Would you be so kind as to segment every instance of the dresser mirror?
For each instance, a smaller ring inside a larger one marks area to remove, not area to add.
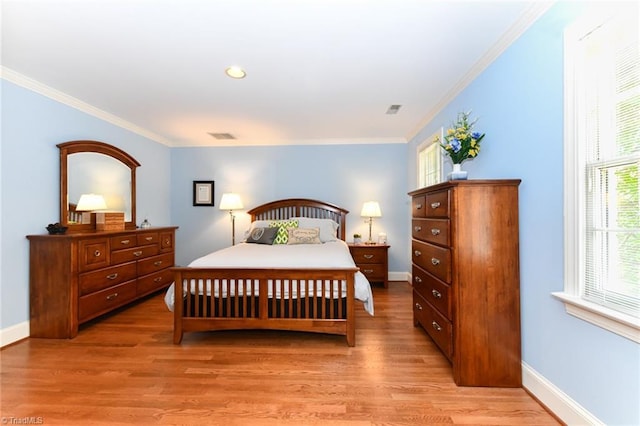
[[[102,196],[106,205],[106,210],[124,212],[126,229],[136,229],[136,183],[135,176],[136,168],[141,165],[130,155],[118,148],[102,142],[82,140],[62,143],[57,145],[60,151],[60,224],[68,227],[69,232],[89,231],[95,229],[95,215],[91,215],[90,212],[76,211],[77,204],[81,196],[85,194],[93,194]]]

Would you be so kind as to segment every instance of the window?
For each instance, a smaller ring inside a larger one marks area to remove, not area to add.
[[[442,159],[442,154],[440,146],[436,141],[436,137],[443,141],[442,127],[438,132],[435,133],[418,147],[418,187],[420,188],[432,185],[442,181],[442,173],[441,169]]]
[[[640,44],[637,3],[630,2],[607,13],[602,10],[579,19],[565,34],[565,291],[554,295],[565,302],[568,312],[640,343],[640,186],[639,182],[640,156]]]

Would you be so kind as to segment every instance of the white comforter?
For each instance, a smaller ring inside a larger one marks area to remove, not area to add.
[[[214,252],[197,259],[190,263],[188,267],[206,267],[285,268],[329,268],[356,267],[348,248],[344,241],[338,240],[321,244],[279,245],[270,245],[243,243]],[[366,278],[361,272],[357,272],[355,278],[355,298],[363,302],[365,309],[370,315],[374,314],[373,298],[370,284]],[[174,303],[174,284],[172,284],[165,294],[165,302],[169,309],[173,311]]]

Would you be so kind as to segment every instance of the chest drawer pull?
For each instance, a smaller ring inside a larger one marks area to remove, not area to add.
[[[116,279],[118,277],[118,273],[114,273],[106,276],[107,279],[112,280]]]
[[[420,232],[422,228],[420,227],[422,226],[415,226],[414,229],[415,232]]]
[[[435,202],[431,203],[431,205],[432,210],[433,209],[438,209],[436,208],[440,207],[441,203],[439,202]]]
[[[375,256],[371,254],[366,254],[362,256],[366,259],[371,259]]]
[[[431,261],[432,265],[436,266],[440,264],[440,260],[436,258],[431,258]]]
[[[171,242],[170,239],[167,238],[164,242],[165,247],[166,246],[169,246]]]
[[[442,294],[438,291],[434,289],[432,289],[432,294],[435,298],[440,299],[442,298]]]
[[[414,281],[418,283],[422,283],[422,279],[418,276],[417,275],[414,279]]]
[[[372,273],[375,271],[372,269],[364,269],[363,272],[366,273]]]
[[[158,283],[162,281],[163,279],[162,277],[158,277],[154,279],[154,282]]]
[[[432,235],[435,236],[439,235],[441,231],[439,230],[441,229],[436,228],[432,228],[431,231]]]
[[[437,323],[438,322],[432,321],[432,326],[435,330],[439,332],[442,331],[442,327]]]
[[[416,302],[415,305],[416,308],[421,311],[423,310],[423,308],[420,304]]]
[[[94,253],[94,257],[100,257],[101,255],[101,251],[99,250],[95,250]]]
[[[420,251],[416,250],[415,249],[414,254],[416,257],[421,256],[422,253]]]
[[[162,265],[163,262],[161,261],[155,261],[154,264],[154,266],[158,266]]]
[[[130,240],[126,239],[127,240],[122,240],[121,239],[120,244],[124,245],[128,245],[130,242]]]
[[[150,241],[154,238],[150,236],[148,236],[144,238],[146,239],[144,240]]]
[[[117,292],[112,294],[111,294],[107,296],[106,295],[106,300],[112,300],[116,298],[117,296],[118,298],[118,294]]]
[[[136,251],[132,253],[134,254],[133,255],[137,257],[141,256],[144,253],[141,251]]]
[[[417,203],[419,204],[416,204],[416,209],[418,210],[423,208],[421,207],[423,207],[421,203]]]

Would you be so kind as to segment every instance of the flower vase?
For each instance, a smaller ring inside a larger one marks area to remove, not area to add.
[[[453,170],[448,176],[449,180],[466,180],[467,178],[467,171],[465,171],[461,170],[461,164],[453,164]]]

